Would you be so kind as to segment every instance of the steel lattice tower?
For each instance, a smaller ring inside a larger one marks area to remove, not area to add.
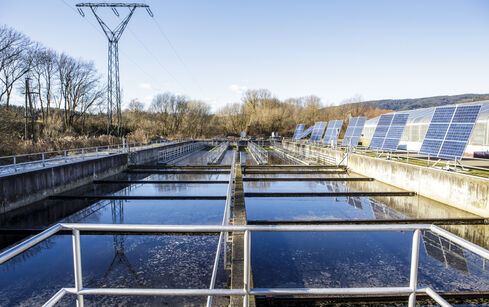
[[[118,42],[123,32],[137,7],[145,8],[150,16],[153,17],[153,14],[147,4],[135,3],[79,3],[76,6],[81,16],[86,17],[81,7],[87,7],[91,10],[105,34],[108,40],[108,72],[107,95],[107,133],[121,136],[122,132],[121,100],[119,69],[119,65]],[[125,7],[129,9],[129,13],[120,23],[117,27],[113,30],[105,23],[97,13],[99,7],[111,8],[114,14],[118,17],[120,16],[117,8]]]

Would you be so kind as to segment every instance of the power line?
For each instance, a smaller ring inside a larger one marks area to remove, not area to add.
[[[199,88],[203,94],[205,94],[203,89],[200,85],[200,84],[194,76],[188,67],[171,42],[167,35],[166,35],[158,21],[154,18],[153,19],[153,20],[161,34],[167,42],[170,47],[175,54],[176,56],[191,78],[196,84]]]
[[[164,31],[163,28],[156,18],[152,17],[153,20],[160,33],[164,39],[168,44],[170,48],[173,52],[184,68],[192,80],[197,86],[203,95],[206,96],[204,90],[189,68],[186,63],[180,55],[169,38]],[[145,3],[147,1],[143,0],[144,4]]]
[[[151,51],[138,37],[131,29],[128,29],[129,31],[134,37],[142,46],[147,52],[158,64],[180,87],[186,92],[187,92],[187,90],[185,86],[165,67],[161,62]]]

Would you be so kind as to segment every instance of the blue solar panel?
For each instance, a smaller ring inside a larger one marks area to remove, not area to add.
[[[431,123],[429,126],[427,133],[425,136],[425,139],[444,139],[447,130],[450,124],[446,123]]]
[[[437,108],[436,108],[431,122],[435,123],[440,122],[447,122],[447,123],[451,122],[451,120],[456,109],[456,107],[439,107]]]
[[[323,135],[324,131],[326,127],[327,122],[316,122],[313,129],[310,140],[313,142],[319,142],[321,139]]]
[[[472,132],[473,124],[456,124],[452,123],[449,128],[445,138],[447,140],[451,140],[464,142],[469,139],[471,132]]]
[[[481,108],[481,105],[461,105],[452,107],[440,107],[436,109],[422,145],[419,154],[428,155],[441,158],[454,159],[460,159],[463,155]]]
[[[314,126],[312,126],[310,127],[297,136],[296,139],[301,139],[308,136],[313,130]]]
[[[391,151],[396,151],[403,133],[408,119],[410,114],[402,113],[400,114],[395,114],[389,127],[383,144],[381,148],[382,150]]]
[[[373,136],[375,138],[385,138],[386,135],[388,131],[389,127],[390,126],[377,126]]]
[[[457,158],[462,157],[467,143],[466,142],[450,141],[444,141],[442,146],[438,155],[438,157],[442,158],[453,159]]]
[[[431,140],[425,139],[422,144],[421,148],[419,152],[421,154],[429,155],[433,156],[437,156],[441,147],[443,141],[441,140]]]
[[[379,149],[381,148],[384,141],[384,138],[382,137],[374,137],[376,138],[372,138],[372,139],[369,146],[370,149]]]
[[[378,126],[389,126],[391,123],[394,116],[393,114],[383,114],[385,115],[381,115],[380,120],[379,118]]]
[[[363,130],[366,119],[365,117],[353,117],[355,118],[351,118],[344,137],[342,142],[342,146],[351,146],[356,148],[358,144],[361,134]]]
[[[480,111],[481,107],[480,105],[476,105],[472,106],[459,106],[456,111],[452,121],[454,123],[475,123],[476,120]]]
[[[298,124],[296,127],[296,129],[293,136],[293,139],[296,139],[298,135],[302,134],[303,130],[304,130],[305,124]]]
[[[343,121],[341,120],[336,120],[334,121],[330,121],[323,139],[323,143],[325,144],[329,144],[334,143],[335,146],[342,126]]]

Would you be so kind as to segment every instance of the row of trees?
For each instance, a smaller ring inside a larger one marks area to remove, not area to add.
[[[281,135],[288,136],[292,135],[298,122],[311,125],[318,121],[343,120],[347,125],[350,117],[363,116],[375,117],[386,111],[369,109],[367,105],[353,100],[346,104],[338,106],[324,106],[319,98],[314,96],[287,99],[282,101],[272,95],[271,91],[264,89],[256,90],[248,90],[243,94],[241,102],[229,104],[219,110],[215,114],[211,113],[210,107],[204,102],[192,100],[185,97],[166,93],[156,95],[151,105],[146,110],[142,103],[137,100],[131,101],[129,108],[123,114],[125,125],[131,139],[136,140],[148,140],[155,136],[172,137],[208,137],[233,135],[238,136],[242,130],[250,135],[267,136],[272,132],[277,132]]]
[[[83,128],[90,112],[101,107],[104,102],[105,85],[101,82],[101,77],[96,70],[93,63],[74,58],[66,54],[57,52],[47,48],[38,43],[32,41],[23,34],[5,26],[0,26],[0,103],[4,104],[8,110],[15,92],[24,96],[27,89],[25,79],[30,79],[29,91],[32,95],[33,107],[36,114],[31,115],[39,117],[42,124],[40,133],[55,133],[49,126],[54,123],[55,128],[65,131],[73,128],[79,120]]]

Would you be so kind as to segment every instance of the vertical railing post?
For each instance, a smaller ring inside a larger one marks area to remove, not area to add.
[[[17,170],[16,161],[16,156],[14,156],[13,159],[14,168],[14,172],[18,171]]]
[[[81,258],[80,235],[80,231],[77,229],[73,229],[72,239],[73,249],[74,274],[75,282],[75,288],[77,292],[77,307],[84,307],[84,300],[83,295],[80,295],[79,292],[83,287],[82,280],[82,271]]]
[[[42,166],[45,167],[45,153],[42,153]]]
[[[82,160],[86,159],[85,158],[84,148],[82,148]]]
[[[412,292],[409,296],[409,300],[408,307],[416,307],[416,292],[417,286],[418,270],[419,256],[420,234],[420,230],[418,229],[413,232],[412,247],[411,265],[410,276],[410,288]]]
[[[251,272],[250,259],[251,254],[250,251],[250,244],[251,240],[250,239],[250,231],[246,230],[244,234],[244,275],[243,273],[244,278],[243,283],[244,289],[246,293],[243,299],[243,307],[248,307],[250,298],[249,294],[250,288],[250,276]]]
[[[67,152],[68,151],[64,150],[64,158],[66,164],[67,162]]]

